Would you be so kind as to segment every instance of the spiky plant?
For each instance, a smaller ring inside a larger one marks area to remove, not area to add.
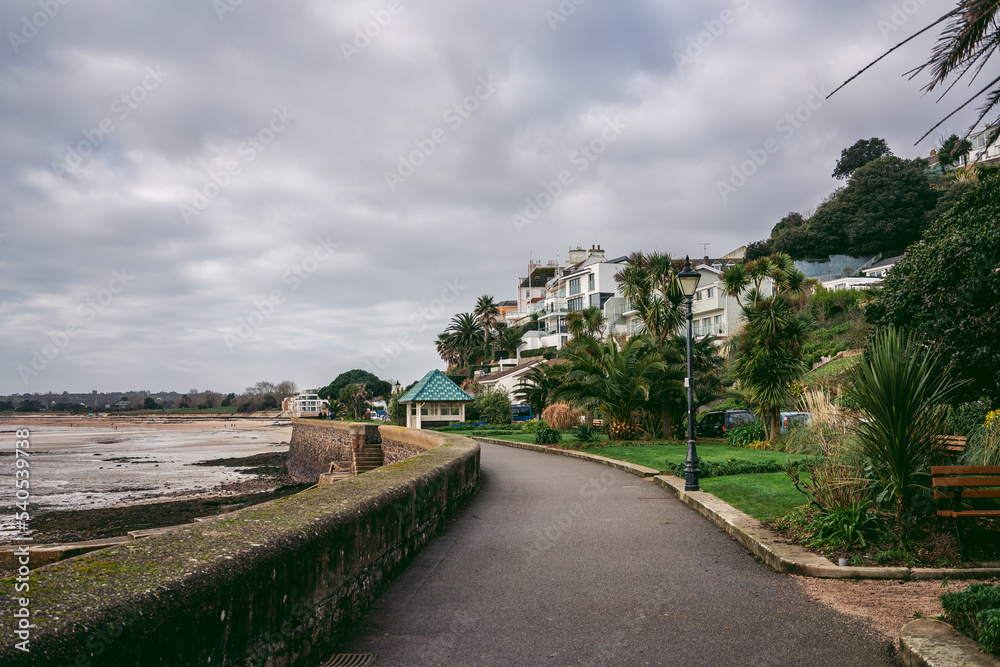
[[[865,416],[853,424],[850,429],[858,436],[862,453],[879,492],[876,498],[881,502],[891,500],[900,521],[911,513],[913,499],[920,490],[929,488],[929,466],[945,417],[944,407],[962,385],[950,378],[939,355],[933,350],[922,345],[913,337],[893,328],[889,328],[877,334],[863,361],[855,367],[848,392]]]

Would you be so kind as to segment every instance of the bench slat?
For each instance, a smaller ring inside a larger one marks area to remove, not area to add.
[[[948,487],[952,488],[959,487],[977,487],[1000,486],[1000,477],[947,477],[943,478],[934,478],[932,482],[934,487]]]
[[[945,475],[1000,475],[1000,466],[931,466],[931,472],[932,476]]]
[[[1000,489],[969,489],[963,491],[961,495],[962,499],[989,498],[1000,498]],[[954,499],[954,492],[948,491],[941,491],[934,489],[934,499]]]
[[[950,510],[940,510],[936,513],[940,516],[959,518],[964,517],[1000,517],[1000,510],[965,510],[958,512]]]

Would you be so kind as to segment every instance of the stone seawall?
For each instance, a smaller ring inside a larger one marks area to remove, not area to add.
[[[429,450],[437,446],[440,434],[428,431],[418,431],[396,426],[380,426],[379,428],[385,464],[401,461]]]
[[[0,663],[6,666],[125,665],[259,665],[268,667],[314,665],[325,660],[350,623],[360,618],[389,582],[476,492],[480,477],[478,444],[460,436],[394,430],[387,432],[394,452],[425,450],[421,454],[353,478],[224,515],[162,535],[92,553],[31,571],[27,590],[15,592],[16,578],[0,581],[0,631],[6,639],[0,646]],[[14,648],[18,619],[14,617],[21,596],[30,599],[30,654]],[[431,437],[439,446],[424,450]]]
[[[353,451],[367,444],[379,444],[379,425],[307,419],[292,419],[293,428],[286,465],[291,476],[301,483],[317,483],[320,475],[331,471],[331,465],[335,464],[340,468],[355,473]]]

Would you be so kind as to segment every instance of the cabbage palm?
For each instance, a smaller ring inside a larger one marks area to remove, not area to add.
[[[954,396],[961,385],[950,379],[938,353],[917,343],[915,339],[892,327],[877,334],[871,349],[855,368],[849,393],[866,417],[852,425],[852,430],[859,436],[862,452],[881,491],[880,500],[895,499],[897,516],[902,519],[911,509],[914,495],[919,489],[928,488],[930,461],[944,417],[943,406]]]
[[[637,336],[628,340],[620,350],[614,340],[603,342],[592,339],[581,340],[581,344],[570,348],[567,353],[568,367],[565,383],[554,392],[554,399],[570,399],[579,405],[598,407],[608,424],[609,436],[615,440],[627,439],[635,433],[634,414],[649,401],[657,374],[664,372],[665,364],[647,337]]]
[[[683,306],[683,297],[674,279],[676,268],[670,254],[653,252],[647,255],[641,252],[636,252],[629,256],[629,265],[618,272],[614,278],[623,296],[635,306],[643,323],[645,332],[661,344],[685,322],[685,312]]]
[[[731,337],[730,344],[735,351],[733,369],[742,389],[747,392],[758,414],[764,422],[768,438],[772,439],[777,436],[780,408],[791,401],[793,384],[806,371],[802,362],[802,347],[812,326],[812,319],[806,313],[797,313],[780,294],[772,297],[754,296],[754,300],[743,307],[743,313],[746,320],[741,330]]]

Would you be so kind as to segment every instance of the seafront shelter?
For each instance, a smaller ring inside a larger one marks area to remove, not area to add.
[[[465,404],[475,399],[463,390],[438,369],[428,373],[399,399],[399,403],[405,406],[407,417],[406,427],[416,429],[444,426],[465,420]]]

